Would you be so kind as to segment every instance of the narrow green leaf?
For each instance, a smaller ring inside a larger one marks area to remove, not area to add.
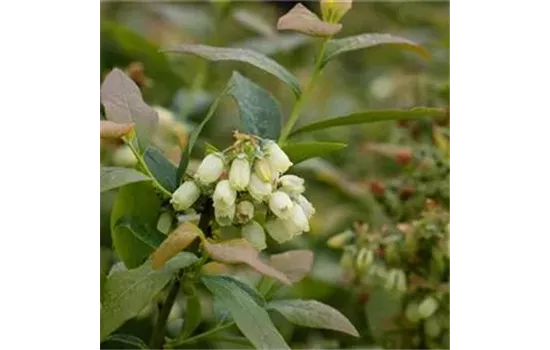
[[[197,127],[189,137],[189,142],[185,151],[182,155],[180,162],[177,169],[177,183],[179,184],[188,166],[192,150],[203,128],[213,115],[217,108],[221,99],[225,95],[226,91],[225,89],[214,101],[210,107],[207,114],[204,118],[202,122]]]
[[[382,121],[405,120],[410,120],[428,117],[443,117],[446,113],[445,109],[430,107],[417,107],[410,109],[389,109],[371,110],[354,113],[348,115],[336,117],[308,124],[293,131],[290,135],[293,136],[301,133],[341,126],[369,123]]]
[[[132,183],[143,181],[147,181],[151,180],[148,176],[134,169],[129,168],[115,167],[101,167],[100,182],[100,192],[104,192]]]
[[[143,155],[144,160],[147,166],[159,183],[166,189],[171,192],[173,192],[177,189],[178,185],[177,178],[177,168],[163,155],[161,151],[156,148],[150,147],[146,149]]]
[[[362,49],[379,45],[386,44],[398,45],[399,46],[417,53],[426,58],[430,58],[430,53],[418,44],[410,40],[389,34],[371,33],[367,33],[340,39],[333,39],[328,42],[325,51],[322,61],[322,65],[324,65],[339,54],[355,50]]]
[[[182,337],[186,338],[192,334],[201,322],[202,311],[201,310],[201,305],[199,297],[195,294],[188,296],[187,301],[184,319],[184,326],[182,332]]]
[[[235,71],[232,76],[228,84],[229,87],[228,92],[235,100],[239,109],[244,132],[273,140],[277,139],[280,133],[282,126],[282,114],[278,103],[272,95],[267,91]]]
[[[159,293],[170,280],[174,274],[178,269],[186,267],[198,260],[196,256],[190,253],[184,252],[175,257],[162,270],[153,270],[149,261],[137,268],[129,270],[115,272],[109,276],[104,286],[103,297],[101,301],[100,324],[100,337],[102,341],[110,334],[117,329],[126,321],[138,315],[141,310]]]
[[[307,159],[315,157],[319,157],[331,152],[339,150],[348,146],[344,143],[332,142],[304,142],[302,143],[295,143],[287,144],[282,148],[283,150],[294,164],[297,164]]]
[[[120,69],[114,68],[106,77],[101,85],[101,93],[100,91],[101,103],[105,109],[106,118],[112,122],[124,124],[134,122],[140,146],[144,147],[149,143],[149,139],[154,132],[158,124],[158,113],[144,102],[140,90],[133,80]]]
[[[143,223],[139,222],[135,218],[133,219],[126,217],[121,217],[115,225],[115,227],[122,227],[126,228],[132,232],[136,237],[149,246],[154,249],[160,246],[167,236]]]
[[[298,97],[301,93],[300,86],[296,77],[286,69],[275,61],[266,56],[254,51],[246,49],[217,47],[202,45],[183,44],[172,48],[163,49],[164,52],[181,53],[186,53],[193,54],[208,60],[215,61],[238,61],[247,63],[257,67],[275,76],[285,83],[289,85]]]
[[[217,276],[205,276],[201,278],[203,283],[229,312],[233,318],[237,326],[241,331],[251,342],[257,349],[290,349],[283,338],[273,324],[267,312],[256,303],[247,292],[242,289],[235,283],[228,279]]]
[[[142,264],[145,260],[153,251],[152,247],[141,240],[127,227],[116,225],[121,218],[127,218],[151,227],[155,227],[161,203],[156,194],[155,190],[150,183],[142,182],[137,182],[121,187],[116,196],[111,214],[110,222],[112,239],[115,250],[120,258],[129,269],[134,268]]]
[[[334,330],[346,333],[359,338],[359,333],[347,318],[337,310],[327,305],[314,300],[278,300],[267,303],[267,309],[276,310],[291,322],[297,325],[306,327],[328,329]]]
[[[135,336],[126,334],[112,334],[106,338],[105,341],[115,342],[131,346],[136,349],[148,349],[148,347],[146,343],[141,339]]]

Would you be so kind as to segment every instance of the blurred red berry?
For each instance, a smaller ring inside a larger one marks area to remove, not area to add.
[[[385,186],[382,182],[376,181],[374,181],[370,183],[370,189],[372,193],[376,196],[381,196],[384,194],[385,190]]]
[[[369,301],[370,295],[369,293],[365,292],[360,292],[358,296],[358,301],[360,305],[364,305],[365,304]]]
[[[408,149],[403,149],[405,150],[400,150],[396,153],[395,158],[395,159],[398,164],[403,166],[408,164],[412,159],[413,153],[412,155],[412,150]]]
[[[412,187],[408,186],[404,187],[403,187],[400,192],[400,197],[402,200],[406,200],[410,198],[414,194],[414,190]]]

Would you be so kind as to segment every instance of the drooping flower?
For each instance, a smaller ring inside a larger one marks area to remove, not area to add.
[[[180,211],[189,209],[196,201],[200,195],[200,189],[194,181],[185,181],[172,195],[171,203],[176,211]]]
[[[219,207],[228,208],[234,205],[236,198],[236,190],[232,189],[228,180],[222,180],[217,183],[214,191],[213,198],[214,207]]]
[[[289,219],[292,220],[292,221],[301,232],[309,232],[310,229],[308,220],[302,208],[298,204],[294,204],[291,209],[291,214]]]
[[[256,200],[260,202],[264,201],[264,200],[268,199],[272,191],[272,187],[271,183],[261,181],[255,173],[251,174],[250,181],[248,187],[248,191],[251,196]]]
[[[293,203],[290,198],[287,194],[281,191],[276,191],[271,194],[269,198],[269,207],[274,214],[278,217],[282,219],[289,219],[292,213]]]
[[[218,153],[214,153],[206,156],[199,166],[196,172],[194,177],[196,181],[204,185],[207,185],[212,183],[219,179],[224,169],[224,163],[223,156]]]
[[[250,164],[243,153],[236,158],[232,162],[229,173],[229,182],[232,188],[238,191],[242,191],[248,186],[250,179]]]
[[[271,182],[273,179],[273,173],[272,173],[270,165],[266,158],[260,158],[255,161],[254,166],[254,172],[258,177],[258,178],[264,182]]]
[[[315,214],[315,210],[313,206],[307,199],[307,198],[302,195],[299,195],[297,199],[297,203],[301,206],[308,219],[309,219]]]
[[[297,196],[305,191],[304,183],[304,179],[301,178],[295,175],[284,175],[279,178],[277,182],[281,185],[281,190],[293,196]]]
[[[245,201],[238,202],[236,209],[236,213],[237,219],[239,223],[246,223],[251,220],[254,216],[254,205],[249,201]]]
[[[261,251],[267,247],[266,242],[266,236],[263,228],[258,222],[254,221],[250,221],[250,222],[243,226],[241,232],[243,237],[254,246],[257,250]]]
[[[288,157],[284,152],[279,146],[278,144],[273,141],[269,141],[265,147],[266,159],[270,164],[271,168],[281,173],[286,172],[293,164]]]
[[[293,238],[294,234],[290,231],[288,229],[283,220],[279,219],[268,220],[265,224],[265,227],[268,233],[273,239],[279,243],[283,243]]]
[[[214,211],[216,222],[221,226],[227,226],[231,225],[235,216],[236,207],[235,205],[231,205],[227,207],[223,206],[218,206],[214,207]]]

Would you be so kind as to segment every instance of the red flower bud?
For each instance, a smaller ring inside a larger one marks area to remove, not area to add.
[[[376,196],[383,196],[383,195],[385,191],[385,186],[382,182],[376,181],[374,181],[370,183],[370,189],[372,193]]]
[[[400,197],[402,200],[406,200],[410,198],[414,193],[415,192],[413,188],[409,186],[405,186],[407,187],[403,187],[400,191]]]

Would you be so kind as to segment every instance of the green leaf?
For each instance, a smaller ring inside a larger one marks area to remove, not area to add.
[[[444,117],[446,112],[445,109],[430,107],[417,107],[410,109],[389,109],[371,110],[354,113],[344,116],[336,117],[308,124],[293,131],[290,135],[291,136],[306,132],[310,132],[318,130],[341,126],[360,124],[384,121],[405,120],[411,120],[429,117]]]
[[[283,150],[294,164],[297,164],[305,160],[310,158],[322,156],[330,152],[336,151],[347,147],[347,144],[343,143],[333,142],[305,142],[301,143],[295,143],[287,144],[282,148]]]
[[[149,246],[154,249],[160,246],[163,241],[167,238],[167,236],[156,230],[140,222],[136,221],[127,217],[121,217],[115,225],[115,227],[122,227],[126,228],[132,232],[136,237]]]
[[[246,49],[217,47],[202,45],[183,44],[173,48],[168,48],[163,50],[164,52],[181,53],[190,53],[211,61],[238,61],[248,63],[269,73],[275,76],[288,85],[289,85],[298,97],[301,93],[300,86],[296,77],[286,69],[275,61],[266,56],[254,51]]]
[[[234,98],[240,111],[241,120],[243,124],[244,132],[273,140],[277,139],[280,133],[282,126],[282,115],[279,104],[270,93],[237,72],[234,72],[228,84],[228,94]]]
[[[120,343],[125,345],[129,345],[136,349],[148,349],[148,347],[146,343],[141,339],[135,336],[126,334],[112,334],[105,339],[105,341],[114,342]]]
[[[160,201],[156,194],[155,190],[150,183],[138,182],[120,188],[114,202],[110,220],[112,240],[115,250],[120,258],[128,268],[134,268],[142,264],[147,257],[152,253],[153,248],[137,237],[128,227],[118,226],[119,220],[123,217],[150,227],[155,227],[158,214],[160,210]]]
[[[331,23],[323,21],[306,7],[300,3],[298,3],[286,14],[279,18],[277,25],[277,30],[293,30],[310,36],[323,37],[331,36],[337,33],[342,29],[342,25],[338,23]]]
[[[177,189],[178,185],[177,178],[177,168],[163,155],[161,151],[152,147],[148,147],[143,156],[144,160],[147,166],[159,183],[166,189],[171,192],[173,192]]]
[[[114,68],[106,77],[101,85],[101,93],[100,91],[101,103],[105,109],[105,114],[107,119],[113,122],[122,124],[135,123],[136,132],[141,146],[146,147],[158,124],[158,113],[144,102],[140,91],[138,87],[131,78],[118,68]]]
[[[151,180],[148,176],[134,169],[129,168],[115,167],[101,167],[100,182],[100,192],[104,192],[132,183]]]
[[[314,300],[278,300],[267,303],[267,310],[276,310],[291,322],[297,325],[306,327],[328,329],[334,330],[346,333],[359,338],[359,333],[347,318],[337,310],[327,305]]]
[[[390,44],[397,45],[405,49],[411,50],[426,58],[430,58],[430,53],[425,49],[413,41],[400,37],[394,36],[390,34],[371,33],[367,33],[340,39],[333,39],[328,42],[325,51],[322,61],[323,66],[339,54],[351,51],[375,46],[385,44]]]
[[[241,331],[251,342],[257,349],[290,349],[283,338],[273,324],[267,312],[256,303],[247,292],[242,289],[235,283],[229,279],[217,276],[205,276],[201,278],[203,283],[229,312],[233,318],[237,326]]]
[[[128,320],[138,315],[141,310],[159,293],[170,280],[177,270],[189,266],[198,260],[196,256],[190,253],[179,253],[179,257],[172,259],[162,270],[153,270],[149,261],[135,269],[115,272],[109,276],[104,287],[103,296],[101,300],[100,325],[100,339],[104,339]]]
[[[217,108],[221,99],[225,95],[226,91],[225,89],[214,101],[210,107],[207,114],[204,118],[202,122],[197,127],[189,137],[189,141],[187,147],[180,160],[177,170],[177,183],[179,184],[188,166],[192,150],[203,128],[213,115]]]
[[[187,301],[185,312],[184,321],[184,327],[182,331],[182,337],[186,338],[192,334],[201,322],[201,314],[202,316],[200,298],[195,294],[188,296]]]

